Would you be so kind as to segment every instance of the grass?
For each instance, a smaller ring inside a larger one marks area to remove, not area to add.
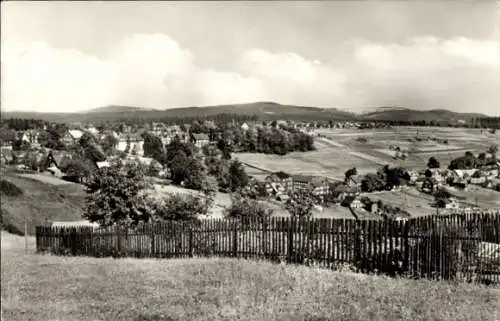
[[[209,210],[209,214],[214,217],[220,217],[224,216],[224,210],[231,205],[230,194],[218,192],[214,198],[214,204]],[[187,193],[197,195],[201,195],[201,192],[184,188],[179,186],[171,185],[155,185],[155,193],[159,196],[164,195],[167,193]],[[266,201],[261,201],[268,209],[273,209],[276,216],[289,216],[289,213],[280,206],[272,202]]]
[[[42,224],[45,220],[66,221],[81,220],[83,210],[85,194],[82,186],[75,184],[54,185],[18,175],[13,173],[2,173],[2,179],[18,188],[24,193],[21,195],[11,195],[7,194],[2,191],[1,196],[2,224],[5,226],[10,226],[10,230],[19,232],[24,230],[25,219],[28,224],[28,231],[30,235],[34,235],[35,231],[35,226]]]
[[[1,290],[2,316],[5,320],[134,320],[139,321],[180,320],[293,320],[319,321],[334,320],[386,320],[426,320],[478,320],[489,321],[497,320],[498,290],[474,285],[402,280],[345,273],[301,267],[274,265],[270,263],[228,259],[174,259],[168,260],[140,259],[102,259],[46,256],[30,254],[24,255],[14,239],[9,249],[4,247],[6,236],[2,233],[2,286]]]
[[[431,202],[433,202],[434,198],[427,194],[422,193],[416,190],[411,188],[406,191],[406,193],[400,190],[396,191],[384,191],[368,194],[367,196],[373,201],[381,200],[384,204],[388,204],[402,208],[406,206],[405,210],[409,212],[412,217],[426,216],[435,214],[436,209],[431,206]]]

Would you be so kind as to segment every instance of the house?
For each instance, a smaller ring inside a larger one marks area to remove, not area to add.
[[[358,189],[355,187],[350,187],[347,185],[343,183],[335,185],[331,185],[329,189],[329,193],[333,198],[335,200],[340,201],[340,202],[349,197],[354,197],[359,194],[358,193]]]
[[[110,130],[106,130],[102,132],[99,137],[100,137],[101,140],[105,138],[107,136],[111,136],[117,139],[117,141],[120,137],[120,136],[116,131]]]
[[[322,196],[329,194],[330,188],[330,184],[326,178],[322,177],[306,175],[293,175],[292,178],[292,188],[294,191],[298,191],[302,190],[311,192],[315,195]]]
[[[286,192],[285,188],[279,183],[271,182],[267,182],[265,186],[266,190],[266,192],[270,195],[280,195]]]
[[[265,179],[266,184],[267,183],[275,183],[280,184],[283,188],[285,190],[291,190],[293,186],[293,181],[291,175],[288,174],[282,171],[281,171],[270,174]]]
[[[359,209],[363,208],[363,206],[362,202],[358,199],[355,199],[351,202],[350,207],[352,208]]]
[[[30,144],[35,144],[38,142],[39,132],[36,130],[31,129],[26,131],[25,132],[25,136]]]
[[[58,168],[54,165],[50,166],[52,167],[47,168],[47,171],[52,174],[52,175],[57,177],[60,178],[64,176],[63,172]]]
[[[475,169],[463,170],[455,169],[454,171],[456,175],[457,175],[461,178],[467,179],[471,177],[477,170]]]
[[[19,141],[24,142],[29,144],[31,143],[30,138],[27,131],[16,131],[14,135],[14,139],[15,141]]]
[[[486,178],[483,176],[481,177],[471,177],[470,182],[471,184],[475,184],[477,185],[482,184],[486,182]]]
[[[130,150],[132,154],[135,150],[135,153],[139,156],[145,155],[144,154],[143,146],[144,144],[144,139],[142,136],[142,132],[135,132],[137,133],[129,134],[128,138],[130,142]]]
[[[295,190],[307,189],[308,186],[316,179],[314,176],[306,175],[293,175],[292,178],[293,186],[292,184],[292,189]]]
[[[92,126],[89,127],[85,130],[87,131],[94,135],[95,136],[97,136],[99,134],[99,130],[96,128]]]
[[[329,185],[328,181],[313,181],[311,185],[312,189],[312,194],[318,196],[324,196],[328,194],[329,192]]]
[[[247,131],[249,129],[249,125],[247,123],[243,123],[241,126],[241,128],[243,131]]]
[[[118,143],[116,149],[123,152],[127,151],[127,146],[129,151],[127,152],[132,153],[134,150],[137,155],[142,156],[144,153],[143,147],[144,143],[144,138],[142,137],[142,133],[138,132],[136,133],[132,133],[128,134],[120,135],[118,139]]]
[[[126,150],[128,138],[128,135],[124,134],[120,134],[118,137],[118,143],[116,147],[117,150],[122,152]]]
[[[190,140],[196,147],[201,148],[206,145],[209,144],[210,141],[208,135],[203,133],[198,133],[200,134],[191,134],[190,136]]]
[[[418,180],[420,176],[418,172],[414,171],[409,171],[410,179],[409,184],[414,185],[415,185]]]
[[[101,162],[96,162],[97,167],[100,169],[100,168],[109,167],[111,165],[108,161],[105,161]]]
[[[68,130],[61,140],[65,145],[72,145],[78,143],[78,140],[82,137],[84,132],[80,130]]]

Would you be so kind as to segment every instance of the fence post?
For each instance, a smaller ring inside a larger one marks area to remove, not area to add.
[[[402,221],[403,226],[403,245],[404,251],[403,268],[405,272],[409,272],[409,254],[410,250],[409,237],[409,222],[407,221]]]
[[[238,228],[236,222],[233,220],[231,220],[231,222],[233,225],[233,256],[236,257],[237,257],[238,253],[238,239],[237,230]]]
[[[189,233],[188,237],[189,247],[189,257],[193,258],[193,227],[190,223],[189,225]]]
[[[356,266],[360,266],[362,254],[361,251],[361,225],[359,221],[357,219],[355,222],[355,258]]]
[[[152,257],[155,257],[155,226],[154,224],[150,224],[151,234],[150,232],[151,238],[151,253]]]
[[[294,217],[290,217],[288,221],[289,222],[288,227],[287,247],[287,258],[289,263],[292,263],[293,253],[293,240],[294,236],[296,219]]]
[[[118,224],[115,228],[117,239],[117,251],[116,255],[119,256],[121,252],[121,238],[120,227]]]

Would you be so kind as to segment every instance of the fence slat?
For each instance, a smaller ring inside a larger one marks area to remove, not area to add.
[[[397,221],[388,220],[356,221],[351,219],[279,218],[237,220],[233,219],[212,219],[194,222],[175,222],[171,221],[143,224],[133,228],[114,226],[99,228],[77,226],[61,227],[44,225],[36,227],[36,251],[63,254],[95,256],[112,255],[143,257],[192,257],[196,255],[278,259],[284,257],[291,263],[310,261],[321,266],[329,266],[339,262],[353,264],[368,272],[383,268],[387,273],[391,268],[394,273],[400,270],[418,276],[443,279],[455,278],[476,279],[487,277],[494,281],[500,282],[500,271],[492,262],[499,260],[500,232],[500,213],[477,213],[473,214],[454,214],[447,216],[433,216]]]

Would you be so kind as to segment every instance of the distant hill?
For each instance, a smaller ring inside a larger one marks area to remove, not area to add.
[[[94,109],[78,113],[49,113],[27,112],[3,112],[1,117],[10,118],[31,118],[40,119],[48,121],[67,122],[78,122],[114,120],[124,120],[132,118],[139,118],[147,120],[158,120],[162,118],[191,117],[211,116],[224,113],[231,113],[245,115],[256,116],[262,120],[284,119],[299,120],[332,119],[344,120],[357,118],[355,114],[333,108],[324,108],[300,106],[288,105],[283,105],[272,102],[255,102],[257,103],[223,105],[213,106],[175,108],[163,110],[149,109],[139,107],[127,106],[108,106]]]
[[[95,108],[81,112],[78,113],[80,114],[107,113],[113,113],[132,112],[137,112],[152,111],[156,111],[158,110],[147,108],[142,107],[124,106],[115,105],[112,105],[108,106]]]
[[[231,113],[243,115],[256,116],[261,120],[286,119],[300,121],[323,120],[368,120],[391,121],[436,121],[440,122],[447,121],[455,122],[468,121],[474,118],[483,118],[488,116],[472,113],[458,113],[441,109],[422,111],[398,107],[380,107],[368,112],[358,114],[334,108],[326,108],[290,105],[284,105],[273,102],[256,102],[254,103],[221,105],[213,106],[176,108],[161,110],[130,106],[107,106],[76,113],[49,113],[27,112],[3,112],[1,117],[10,118],[32,118],[60,122],[94,122],[110,120],[142,119],[150,121],[165,118],[190,117],[212,116],[224,113]]]
[[[382,107],[374,111],[362,114],[361,118],[365,120],[383,120],[387,121],[391,120],[400,121],[423,121],[450,122],[469,121],[475,118],[479,118],[488,117],[484,115],[476,113],[459,113],[443,109],[427,110],[416,110],[399,107]]]

